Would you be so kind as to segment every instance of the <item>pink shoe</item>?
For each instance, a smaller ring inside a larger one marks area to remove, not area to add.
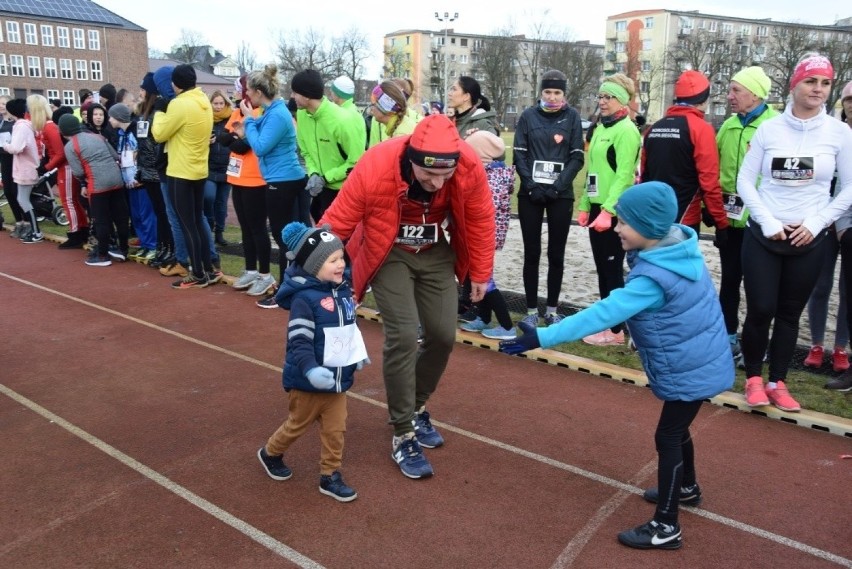
[[[766,388],[765,392],[767,397],[771,403],[781,410],[792,412],[797,412],[801,410],[801,406],[789,393],[783,381],[779,380],[776,384],[777,388],[773,389]]]
[[[839,347],[834,349],[832,356],[833,368],[834,372],[842,372],[848,370],[850,366],[849,358],[844,348]]]
[[[745,386],[745,396],[748,406],[753,407],[770,405],[770,402],[763,384],[762,376],[754,376],[747,379]]]
[[[824,350],[823,346],[812,346],[803,362],[806,367],[811,367],[818,368],[823,365],[824,354]]]
[[[625,340],[623,331],[614,334],[608,329],[603,331],[583,338],[583,342],[588,344],[597,346],[618,345],[623,345]]]

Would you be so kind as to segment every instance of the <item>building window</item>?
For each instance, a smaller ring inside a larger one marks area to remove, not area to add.
[[[69,28],[65,27],[61,27],[57,26],[57,46],[61,48],[70,48],[69,32]]]
[[[728,34],[732,33],[733,31],[733,24],[729,23],[723,23],[722,26],[722,32]]]
[[[24,29],[24,39],[26,44],[31,45],[38,45],[38,41],[36,28],[36,24],[32,23],[24,23],[23,27]]]
[[[7,76],[8,74],[8,70],[6,56],[5,54],[0,54],[0,76]]]
[[[709,24],[708,31],[714,33],[718,31],[718,22],[714,20],[709,22]]]
[[[652,70],[652,68],[651,61],[647,60],[643,60],[642,62],[642,66],[641,68],[643,72],[648,72]]]
[[[756,35],[759,37],[766,37],[769,35],[768,30],[768,26],[758,26],[756,31]]]
[[[644,22],[646,30],[647,29],[653,29],[654,27],[654,17],[646,17]]]
[[[60,75],[61,79],[73,79],[72,68],[70,59],[60,59]]]
[[[614,64],[615,72],[620,73],[624,73],[626,69],[626,64],[624,63],[618,63]]]
[[[19,26],[17,22],[11,21],[6,21],[6,31],[7,41],[10,43],[21,43],[20,35]]]
[[[506,113],[511,114],[516,114],[517,112],[516,106],[513,104],[507,104],[506,109]]]
[[[648,51],[652,50],[652,39],[648,38],[650,39],[644,39],[642,44],[642,48],[644,51]]]
[[[741,36],[750,36],[752,32],[752,26],[748,24],[744,24],[740,26],[740,32],[739,32]]]
[[[460,40],[460,46],[463,47],[468,47],[468,39],[464,38],[463,38],[461,39]]]
[[[645,94],[650,93],[650,82],[646,81],[641,81],[640,84],[640,92]]]
[[[58,77],[57,72],[57,64],[55,58],[44,57],[44,70],[45,78],[49,78],[54,79]],[[58,95],[54,98],[58,98]]]
[[[47,91],[47,95],[46,95],[49,100],[54,99],[59,99],[59,91],[54,89],[48,89]]]
[[[76,74],[77,80],[88,80],[88,65],[86,60],[75,60]]]
[[[74,49],[85,49],[84,33],[84,29],[73,28],[73,43]]]
[[[62,101],[63,105],[70,106],[76,106],[76,95],[75,91],[71,90],[63,90]]]
[[[11,94],[10,89],[5,87],[1,87],[3,88],[0,88],[0,96],[10,96]]]
[[[690,30],[694,28],[694,20],[691,18],[680,17],[680,27],[683,29],[688,29]]]
[[[40,28],[41,29],[42,43],[43,46],[52,47],[54,46],[53,27],[50,25],[41,25]]]
[[[24,67],[23,56],[19,55],[10,55],[10,59],[11,75],[17,77],[24,77]]]
[[[88,30],[88,41],[89,49],[99,51],[100,49],[100,39],[98,30]]]
[[[91,68],[91,81],[99,81],[103,80],[103,76],[102,65],[101,61],[96,61],[94,60],[90,62]]]
[[[27,58],[28,76],[36,78],[41,77],[41,69],[40,58],[36,56],[28,56]]]
[[[615,24],[615,31],[617,32],[621,32],[626,31],[627,27],[627,23],[625,19],[620,21],[616,21]]]
[[[468,56],[465,54],[461,54],[459,57],[459,62],[462,64],[467,64],[468,62]]]
[[[618,53],[622,53],[626,51],[626,42],[615,42],[615,51]]]

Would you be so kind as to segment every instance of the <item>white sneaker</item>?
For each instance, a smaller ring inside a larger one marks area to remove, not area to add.
[[[258,272],[256,271],[249,272],[244,270],[240,277],[232,284],[232,288],[239,290],[245,290],[251,287],[254,283],[260,276]]]
[[[258,275],[258,278],[255,280],[245,294],[252,296],[261,296],[275,286],[276,281],[271,274],[268,275]]]

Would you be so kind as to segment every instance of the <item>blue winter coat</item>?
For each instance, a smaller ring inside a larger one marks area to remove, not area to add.
[[[305,171],[298,159],[297,152],[296,131],[292,116],[284,103],[281,99],[275,99],[269,106],[264,108],[263,113],[258,118],[248,117],[244,120],[245,128],[245,138],[258,158],[262,176],[268,183],[298,180],[305,178]]]
[[[314,387],[306,377],[307,371],[322,365],[325,346],[324,328],[342,326],[355,323],[356,313],[350,285],[345,281],[339,285],[326,281],[321,281],[306,272],[299,265],[292,265],[286,270],[284,281],[275,296],[278,305],[289,310],[288,332],[283,380],[284,389],[288,391],[292,389],[311,392],[324,392]],[[343,367],[328,367],[335,375],[335,387],[328,392],[345,392],[352,386],[356,364]]]

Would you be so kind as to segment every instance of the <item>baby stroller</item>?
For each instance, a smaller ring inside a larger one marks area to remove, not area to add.
[[[33,188],[31,196],[31,202],[39,222],[45,219],[49,219],[58,225],[65,226],[69,225],[69,221],[62,206],[57,203],[54,194],[53,185],[49,179],[56,174],[57,169],[54,169],[42,175],[36,182]]]

